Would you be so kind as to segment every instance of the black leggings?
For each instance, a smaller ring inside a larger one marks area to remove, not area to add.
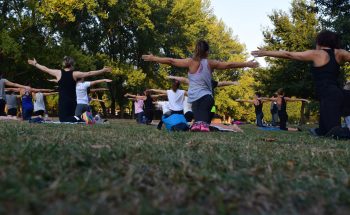
[[[0,99],[0,116],[6,116],[5,109],[6,101],[4,99]]]
[[[146,122],[147,126],[149,123],[150,125],[153,120],[153,118],[154,112],[153,114],[153,109],[145,109],[144,112],[144,114],[146,118]]]
[[[280,120],[280,129],[283,130],[287,131],[288,130],[287,126],[288,118],[288,114],[284,111],[278,111],[278,115]]]
[[[318,135],[323,136],[327,134],[332,128],[341,126],[341,115],[343,108],[343,101],[344,97],[343,93],[341,89],[335,86],[330,86],[324,89],[323,88],[322,94],[320,97],[320,111],[319,128],[315,130]]]
[[[60,122],[82,122],[82,120],[80,118],[78,119],[75,117],[76,101],[67,101],[65,102],[59,101],[59,118]]]
[[[211,123],[211,108],[212,108],[214,104],[214,100],[212,96],[210,95],[206,95],[197,100],[192,103],[192,108],[194,115],[194,121],[197,122],[205,122],[209,124]]]

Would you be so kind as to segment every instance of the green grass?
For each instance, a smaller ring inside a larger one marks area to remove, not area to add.
[[[0,122],[0,214],[230,214],[350,214],[350,142],[313,138],[306,133],[262,132],[251,126],[245,126],[245,134],[225,133],[169,133],[157,130],[153,127],[139,126],[130,121],[114,121],[109,125],[100,126],[64,125],[36,125],[14,122]],[[277,138],[275,142],[266,142],[270,138]]]

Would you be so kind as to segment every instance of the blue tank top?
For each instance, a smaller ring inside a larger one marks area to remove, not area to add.
[[[22,108],[27,110],[34,109],[33,103],[32,96],[30,92],[26,91],[24,95],[22,97]]]

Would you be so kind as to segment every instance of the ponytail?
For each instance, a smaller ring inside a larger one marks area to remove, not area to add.
[[[196,60],[200,60],[206,58],[207,58],[208,54],[210,48],[208,43],[207,42],[203,40],[199,40],[196,45],[195,49],[194,58]]]

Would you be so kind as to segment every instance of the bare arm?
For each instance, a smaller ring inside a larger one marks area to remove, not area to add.
[[[190,66],[191,60],[192,59],[183,59],[167,58],[159,57],[152,55],[143,55],[142,58],[144,61],[149,62],[155,62],[157,63],[170,65],[183,68],[187,68]]]
[[[90,89],[90,92],[96,92],[109,91],[109,89],[105,88],[93,88],[95,89]]]
[[[168,79],[176,80],[184,84],[187,84],[188,86],[189,82],[188,78],[175,76],[167,76]]]
[[[298,52],[280,51],[272,51],[259,50],[251,52],[252,55],[256,57],[265,57],[263,56],[280,58],[289,59],[303,61],[311,61],[315,62],[315,59],[320,57],[317,51],[315,50],[310,50],[302,52]]]
[[[341,56],[342,61],[345,62],[350,62],[350,52],[349,52],[345,50],[340,50]]]
[[[5,91],[8,92],[8,91],[15,92],[20,92],[20,88],[5,88]]]
[[[237,102],[243,102],[250,103],[254,104],[254,101],[252,100],[236,99]]]
[[[254,61],[244,62],[227,62],[213,61],[209,61],[210,68],[214,70],[214,69],[223,70],[235,68],[246,68],[244,67],[255,68],[259,66],[259,64],[258,63]]]
[[[49,83],[50,82],[58,83],[58,80],[56,79],[48,79]]]
[[[37,63],[36,59],[32,59],[34,60],[28,60],[28,64],[29,64],[35,67],[43,72],[47,73],[57,78],[57,80],[60,74],[60,70],[52,69],[48,68],[45,66],[41,65]]]
[[[110,73],[112,70],[112,68],[108,67],[104,67],[103,69],[94,71],[84,72],[75,72],[74,71],[73,76],[75,79],[82,78],[86,78],[94,76],[96,76],[100,75],[104,73]]]
[[[15,88],[19,88],[26,89],[30,87],[22,85],[15,83],[11,82],[7,80],[5,82],[6,87],[7,86],[9,86]]]
[[[154,98],[165,97],[168,95],[166,94],[160,94],[158,95],[153,95],[150,97]]]
[[[96,85],[100,83],[109,83],[113,81],[109,79],[100,79],[102,80],[98,80],[90,82],[90,86],[92,86]]]
[[[149,91],[154,93],[163,94],[167,94],[167,91],[165,90],[151,89]]]
[[[39,92],[46,93],[47,92],[51,92],[55,90],[47,89],[43,89],[31,88],[31,91],[36,93]]]
[[[145,97],[147,96],[139,96],[130,94],[126,94],[123,96],[135,99],[144,100],[148,99]]]
[[[224,82],[220,82],[218,83],[218,87],[220,87],[230,86],[237,85],[235,86],[239,85],[239,82],[235,81],[236,82],[230,81],[222,81]]]

